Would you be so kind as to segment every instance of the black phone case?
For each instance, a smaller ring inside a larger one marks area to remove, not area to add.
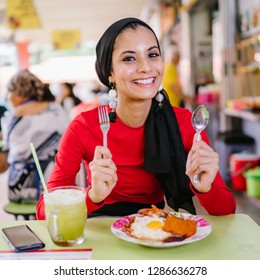
[[[31,230],[29,226],[25,225],[20,225],[12,227],[4,228],[3,227],[2,232],[4,237],[12,249],[16,252],[22,252],[30,250],[45,248],[45,245],[35,233]]]

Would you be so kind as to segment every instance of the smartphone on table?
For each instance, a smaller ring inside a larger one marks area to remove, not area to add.
[[[42,241],[32,230],[29,226],[25,225],[18,225],[20,226],[16,226],[4,228],[3,227],[2,232],[4,237],[12,249],[16,252],[22,252],[30,250],[45,248],[45,245]]]

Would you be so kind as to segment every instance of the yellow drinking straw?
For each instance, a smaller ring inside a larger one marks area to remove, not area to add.
[[[43,187],[45,193],[49,193],[48,192],[44,178],[42,170],[40,166],[38,158],[34,147],[33,143],[30,143],[30,146],[34,160],[39,174]]]

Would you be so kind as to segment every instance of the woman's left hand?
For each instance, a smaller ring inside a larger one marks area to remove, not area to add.
[[[186,173],[189,177],[195,189],[202,193],[208,192],[211,188],[211,185],[214,180],[219,169],[219,156],[207,143],[202,140],[197,141],[197,134],[194,135],[193,143],[192,147],[188,155],[186,166]],[[193,181],[195,175],[200,173],[200,182],[196,183]]]

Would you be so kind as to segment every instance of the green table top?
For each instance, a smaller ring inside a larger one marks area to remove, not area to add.
[[[212,231],[209,236],[201,240],[189,244],[168,248],[151,248],[128,242],[120,239],[113,235],[110,229],[111,225],[117,218],[96,218],[88,219],[87,223],[86,236],[84,243],[70,248],[93,248],[93,254],[92,259],[101,260],[148,260],[152,259],[157,260],[191,260],[195,259],[202,260],[234,260],[253,259],[260,260],[260,228],[249,216],[242,214],[237,214],[219,217],[207,215],[200,215],[212,224]],[[52,243],[49,237],[45,221],[0,221],[0,228],[22,224],[28,224],[38,235],[42,239],[46,245],[45,250],[56,249],[68,249],[68,247],[59,247]],[[0,234],[0,250],[10,250],[8,245]]]

